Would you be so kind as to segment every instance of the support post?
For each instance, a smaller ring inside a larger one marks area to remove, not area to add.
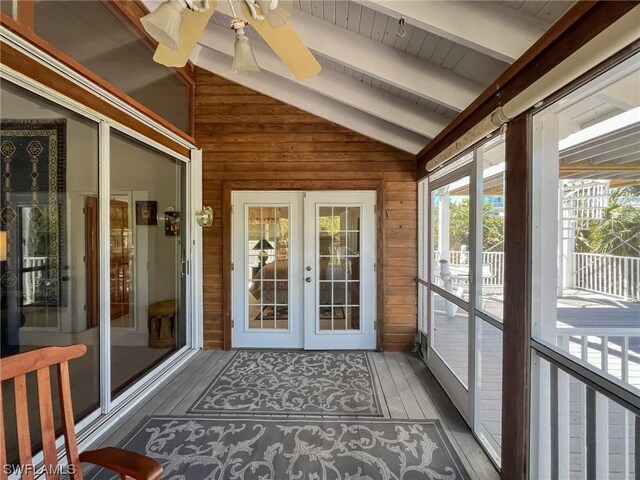
[[[503,479],[515,480],[527,478],[527,455],[529,442],[528,433],[530,354],[530,319],[529,314],[530,292],[529,274],[530,222],[529,178],[530,162],[530,121],[529,116],[523,115],[510,122],[506,135],[505,238],[504,321],[503,344],[503,382],[501,475]]]
[[[562,294],[563,276],[562,269],[564,262],[560,246],[563,240],[563,194],[559,181],[558,117],[554,112],[538,115],[533,123],[531,145],[533,159],[528,180],[531,186],[531,330],[527,333],[556,344],[557,296]],[[553,405],[549,402],[551,383],[549,364],[543,362],[535,364],[532,370],[532,396],[536,397],[529,417],[536,423],[531,425],[536,441],[532,446],[531,453],[533,471],[532,478],[552,478],[552,473],[558,469],[553,461],[558,459],[557,452],[551,452],[552,421],[558,413],[558,405]]]

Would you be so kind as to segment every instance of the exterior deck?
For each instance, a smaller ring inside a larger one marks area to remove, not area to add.
[[[573,288],[557,299],[557,317],[556,340],[558,345],[579,359],[640,390],[640,303]],[[478,349],[480,353],[481,424],[483,433],[491,444],[501,445],[502,351],[502,331],[482,321]],[[444,298],[436,297],[434,308],[435,327],[434,336],[435,348],[465,385],[468,377],[468,313],[459,310],[454,317],[447,316]],[[585,470],[585,429],[587,413],[585,385],[572,377],[558,384],[558,394],[566,398],[569,416],[565,424],[561,419],[558,428],[565,426],[570,455],[569,470],[572,478],[583,478]],[[635,417],[613,402],[607,402],[609,478],[625,478],[623,462],[627,461],[627,470],[633,479],[635,442],[634,425]],[[493,290],[483,289],[483,311],[502,317],[502,300],[500,288],[490,286]]]
[[[498,473],[462,418],[456,410],[438,383],[419,357],[411,354],[393,353],[368,353],[377,373],[376,380],[385,418],[402,419],[439,419],[450,440],[472,478],[491,480],[499,478]],[[185,415],[190,407],[233,356],[234,351],[201,351],[195,355],[188,364],[173,374],[169,380],[121,419],[92,447],[116,445],[130,436],[138,423],[147,415]]]

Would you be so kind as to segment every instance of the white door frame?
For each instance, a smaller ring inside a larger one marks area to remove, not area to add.
[[[473,424],[473,404],[475,396],[475,366],[476,360],[475,337],[475,318],[472,314],[473,310],[471,302],[475,291],[475,267],[473,263],[475,257],[471,258],[469,264],[469,300],[465,300],[433,284],[433,266],[433,217],[432,192],[443,186],[468,176],[470,192],[469,241],[471,247],[475,245],[476,233],[474,212],[476,203],[474,182],[475,178],[471,163],[465,165],[442,177],[428,183],[427,191],[429,210],[428,240],[427,238],[430,271],[425,272],[429,281],[427,304],[429,341],[427,351],[427,364],[448,395],[470,426]],[[466,313],[468,324],[468,335],[467,354],[468,358],[467,387],[463,384],[461,380],[434,347],[434,305],[432,299],[432,294],[437,294],[456,307],[458,311],[456,315],[461,316]]]
[[[375,215],[376,191],[315,191],[305,194],[305,252],[304,256],[305,278],[310,280],[304,282],[305,310],[305,328],[304,343],[305,349],[353,349],[374,350],[376,345],[375,325],[376,319],[376,219]],[[321,331],[319,327],[319,319],[318,304],[320,283],[318,279],[320,264],[318,255],[319,247],[318,241],[320,232],[318,219],[319,209],[324,206],[360,207],[360,276],[359,311],[360,315],[359,330],[346,330],[342,331],[330,330]]]
[[[232,273],[232,344],[237,347],[258,348],[303,348],[303,338],[302,281],[293,281],[302,275],[303,222],[302,207],[304,193],[292,191],[233,191],[232,196],[232,240],[231,244],[233,268]],[[249,329],[248,285],[250,281],[246,264],[246,248],[249,241],[246,226],[247,211],[250,206],[289,206],[289,245],[288,286],[289,320],[287,330],[269,329]],[[239,237],[243,242],[238,242]]]
[[[231,194],[232,217],[231,234],[231,292],[232,348],[294,348],[317,349],[375,349],[376,343],[375,325],[377,312],[377,305],[375,264],[377,259],[376,241],[377,223],[375,209],[377,191],[256,191],[234,190]],[[360,266],[360,330],[339,332],[321,332],[317,330],[316,303],[318,283],[311,273],[318,272],[318,261],[316,257],[316,207],[320,205],[361,206],[361,242],[362,246]],[[290,219],[289,238],[289,330],[248,329],[248,269],[246,265],[246,250],[248,243],[246,228],[246,216],[248,207],[261,205],[288,206]],[[305,265],[314,265],[312,272],[305,271]],[[308,277],[312,278],[308,283],[304,280]]]

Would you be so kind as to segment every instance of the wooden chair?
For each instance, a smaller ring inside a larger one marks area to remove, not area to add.
[[[61,416],[68,464],[74,467],[75,473],[70,472],[70,478],[74,480],[82,480],[81,462],[95,464],[118,473],[121,479],[154,480],[160,477],[163,470],[160,464],[153,459],[137,453],[110,447],[78,453],[73,413],[68,361],[80,357],[86,353],[86,345],[74,345],[65,347],[48,347],[0,359],[0,381],[14,379],[15,409],[18,438],[19,464],[23,465],[32,465],[32,448],[29,429],[29,421],[27,397],[27,374],[35,371],[37,376],[37,387],[45,471],[52,472],[57,464],[57,458],[50,374],[50,367],[56,365]],[[2,402],[2,391],[0,386],[0,480],[7,480],[7,475],[4,468],[7,463],[4,412]],[[34,471],[24,470],[21,478],[29,480],[34,479]],[[45,476],[50,480],[58,480],[60,476],[56,473]]]

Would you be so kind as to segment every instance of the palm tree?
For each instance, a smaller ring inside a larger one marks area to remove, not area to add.
[[[608,206],[604,209],[602,219],[590,222],[588,231],[580,232],[577,239],[577,250],[598,253],[622,256],[640,257],[640,184],[616,189],[611,192]]]

